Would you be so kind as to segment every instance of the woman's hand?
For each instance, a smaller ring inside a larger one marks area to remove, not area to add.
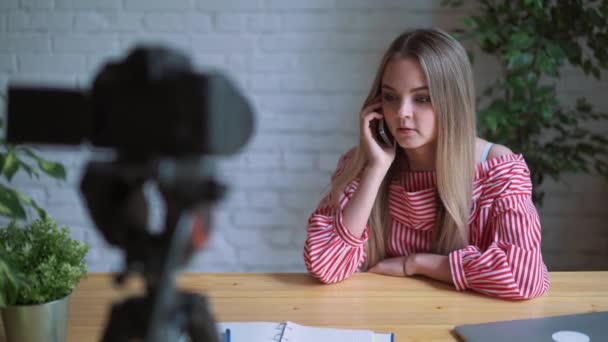
[[[453,284],[453,281],[448,256],[424,253],[412,254],[408,256],[384,259],[373,267],[368,270],[368,272],[400,277],[407,276],[412,276],[417,274],[429,277],[446,283]]]
[[[364,108],[360,114],[360,146],[362,146],[367,157],[368,167],[373,168],[378,168],[387,171],[396,157],[396,142],[394,147],[385,147],[379,144],[374,137],[375,132],[372,132],[371,124],[372,120],[383,120],[384,116],[379,111],[382,105],[381,101],[379,100]]]
[[[385,259],[381,261],[377,264],[368,270],[368,272],[398,277],[409,276],[416,274],[415,254],[410,255],[402,257],[397,257]]]

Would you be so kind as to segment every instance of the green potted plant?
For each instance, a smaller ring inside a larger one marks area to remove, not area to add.
[[[507,145],[517,153],[523,153],[530,168],[534,189],[533,198],[538,205],[542,205],[543,193],[540,186],[548,175],[557,181],[563,173],[596,173],[608,178],[608,139],[595,128],[600,127],[608,118],[608,114],[595,111],[585,98],[578,98],[575,105],[570,108],[562,104],[556,93],[556,88],[562,68],[567,61],[570,65],[597,79],[608,66],[608,0],[595,1],[565,0],[556,1],[540,0],[495,1],[479,0],[479,9],[465,19],[466,30],[454,30],[455,35],[465,42],[472,40],[485,54],[495,57],[500,67],[494,82],[484,90],[478,102],[483,104],[478,112],[480,134],[487,139]],[[462,0],[443,0],[442,5],[456,7],[463,5]]]
[[[2,313],[4,328],[9,342],[58,341],[65,341],[66,334],[68,306],[70,295],[77,284],[87,273],[85,258],[88,248],[84,243],[71,238],[67,227],[59,227],[55,221],[47,216],[22,225],[14,221],[6,228],[0,230],[0,282],[3,282],[3,292],[0,296],[0,305],[4,306]]]

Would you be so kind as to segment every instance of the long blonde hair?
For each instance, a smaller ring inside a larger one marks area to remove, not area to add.
[[[382,58],[368,95],[362,107],[365,107],[381,95],[382,76],[388,63],[392,58],[414,58],[419,62],[427,78],[432,105],[437,117],[438,126],[436,162],[436,176],[438,193],[437,204],[437,223],[434,230],[432,251],[446,255],[451,251],[467,246],[469,236],[468,219],[470,214],[475,166],[474,156],[476,131],[475,124],[475,99],[472,72],[466,51],[453,37],[438,29],[420,29],[405,32],[394,40]],[[391,178],[400,172],[398,159],[408,159],[399,147],[397,156],[381,185],[368,221],[370,233],[367,245],[367,259],[363,268],[367,269],[386,257],[385,244],[389,234],[388,189]],[[352,157],[341,173],[332,180],[329,199],[337,206],[340,196],[345,188],[365,166],[366,157],[361,146],[357,146]]]

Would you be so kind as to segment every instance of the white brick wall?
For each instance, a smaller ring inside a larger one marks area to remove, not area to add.
[[[230,182],[233,190],[215,211],[215,230],[208,248],[197,255],[187,267],[188,271],[303,271],[302,250],[307,219],[325,188],[338,156],[357,141],[357,112],[373,75],[379,56],[390,40],[406,27],[437,26],[448,29],[459,25],[463,10],[453,11],[440,8],[439,1],[359,0],[0,0],[0,91],[5,95],[7,82],[31,81],[73,86],[87,86],[97,70],[107,59],[122,56],[136,41],[159,42],[182,49],[190,55],[197,66],[219,68],[228,74],[249,95],[257,113],[257,133],[244,153],[224,160],[222,177]],[[552,269],[608,268],[607,187],[605,182],[593,177],[571,176],[566,184],[547,183],[546,206],[541,211],[544,226],[545,258]],[[78,185],[84,163],[89,154],[83,149],[65,151],[45,150],[47,157],[63,161],[71,172],[66,185],[47,179],[40,183],[19,175],[14,183],[39,201],[59,221],[71,227],[73,236],[92,245],[88,260],[91,271],[117,270],[120,266],[121,253],[107,245],[93,227],[81,202]],[[580,74],[567,71],[560,87],[561,98],[570,103],[575,96],[586,95],[603,110],[608,110],[607,83],[584,80]],[[476,79],[481,86],[497,71],[489,58],[478,58],[475,65]]]

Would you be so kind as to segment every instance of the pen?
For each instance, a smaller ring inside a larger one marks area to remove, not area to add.
[[[226,330],[224,334],[224,342],[230,342],[231,340],[230,333],[230,329],[226,329]]]

